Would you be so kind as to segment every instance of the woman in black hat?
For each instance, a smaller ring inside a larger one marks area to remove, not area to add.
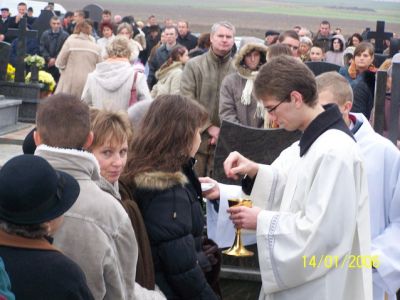
[[[73,205],[79,194],[80,190],[78,183],[74,178],[66,173],[54,170],[47,161],[40,157],[29,155],[22,155],[9,160],[0,171],[0,256],[4,261],[5,267],[11,282],[11,288],[17,299],[69,299],[94,299],[86,283],[86,278],[79,266],[52,246],[50,236],[58,229],[62,222],[62,215]]]

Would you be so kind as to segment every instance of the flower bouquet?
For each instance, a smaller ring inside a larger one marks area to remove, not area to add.
[[[38,74],[38,80],[43,86],[41,89],[41,98],[47,97],[47,96],[53,92],[56,85],[56,83],[52,75],[49,73],[45,71],[39,71]],[[31,82],[31,72],[29,72],[25,78],[25,82]]]
[[[38,55],[28,55],[24,60],[24,61],[27,65],[31,67],[31,66],[35,66],[39,69],[42,69],[45,65],[45,59],[42,57]]]

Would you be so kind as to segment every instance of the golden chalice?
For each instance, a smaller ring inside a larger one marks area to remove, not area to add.
[[[241,234],[241,230],[240,228],[236,228],[235,240],[234,241],[233,245],[228,249],[222,252],[223,254],[240,257],[245,257],[252,256],[255,254],[245,248],[242,242]],[[230,207],[237,206],[241,206],[252,207],[252,201],[248,199],[228,199],[229,208]]]

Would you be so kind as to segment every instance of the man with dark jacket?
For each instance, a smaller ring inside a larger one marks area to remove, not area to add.
[[[185,46],[188,50],[189,51],[197,46],[197,44],[198,38],[192,34],[189,30],[189,25],[188,21],[187,21],[181,20],[183,21],[178,21],[178,36],[177,41],[180,45]]]
[[[171,26],[167,26],[164,30],[165,40],[166,38],[166,43],[157,49],[155,56],[149,60],[149,73],[147,81],[150,91],[155,84],[156,84],[157,80],[155,76],[155,73],[168,58],[171,51],[177,45],[177,39],[178,33],[176,27]]]
[[[189,60],[185,66],[182,76],[180,89],[182,94],[197,101],[205,107],[209,115],[209,119],[202,133],[202,141],[198,152],[196,155],[197,163],[195,167],[196,173],[200,176],[211,176],[212,170],[212,163],[216,144],[219,134],[220,129],[219,108],[219,100],[220,88],[222,81],[226,75],[234,72],[235,70],[231,63],[231,53],[234,42],[235,27],[230,23],[225,21],[216,23],[212,26],[210,35],[211,47],[207,53]]]
[[[7,32],[9,20],[9,9],[4,7],[2,8],[1,9],[0,27],[0,41],[3,41],[5,38],[5,33]]]
[[[65,41],[68,37],[68,33],[63,30],[61,26],[61,22],[57,16],[53,16],[50,21],[50,29],[44,31],[40,39],[40,53],[44,58],[46,62],[46,70],[52,75],[56,82],[58,82],[60,75],[58,70],[55,66],[55,62],[58,55]]]
[[[29,29],[32,25],[35,19],[34,17],[29,17],[27,14],[27,7],[26,3],[22,2],[20,2],[17,7],[18,13],[17,15],[9,18],[9,21],[8,28],[18,28],[19,26],[19,21],[24,17],[28,18],[27,19],[27,24]]]
[[[330,43],[332,36],[330,30],[330,23],[325,20],[320,23],[320,27],[318,32],[316,36],[313,41],[313,45],[316,45],[324,49],[325,54],[329,49],[330,45]]]

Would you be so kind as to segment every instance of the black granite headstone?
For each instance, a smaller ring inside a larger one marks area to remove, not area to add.
[[[308,61],[310,62],[305,62],[305,63],[308,67],[314,74],[316,76],[317,76],[323,73],[328,72],[334,71],[338,72],[340,68],[341,67],[337,65],[332,63],[326,62],[316,62]]]
[[[6,80],[7,71],[7,67],[11,50],[11,45],[8,43],[4,42],[0,42],[0,81],[2,81]]]
[[[389,128],[388,137],[396,146],[399,135],[399,115],[400,107],[399,109],[400,101],[400,63],[393,63],[392,68],[392,80],[390,105]]]
[[[93,26],[96,31],[99,29],[99,25],[102,19],[102,14],[104,10],[102,7],[97,4],[89,4],[82,9],[86,12],[87,12],[88,16],[93,22],[94,23]]]
[[[18,37],[17,50],[17,60],[16,67],[15,82],[25,82],[25,64],[24,60],[26,53],[26,38],[37,38],[37,30],[27,30],[27,20],[25,16],[19,23],[19,29],[8,29],[6,36],[11,37]]]
[[[250,127],[235,123],[223,120],[216,148],[214,162],[214,179],[221,183],[234,184],[240,184],[240,181],[231,180],[226,178],[223,168],[223,163],[230,152],[237,151],[246,157],[259,163],[270,164],[278,157],[282,150],[288,147],[294,142],[300,138],[301,134],[300,132],[289,132],[283,129],[263,129]]]
[[[53,11],[49,10],[41,10],[41,14],[39,16],[35,21],[32,26],[32,30],[33,29],[38,31],[38,36],[39,40],[42,34],[45,30],[50,29],[50,21],[53,16],[55,16],[55,14]]]
[[[375,41],[375,52],[378,53],[382,53],[384,49],[385,45],[385,40],[389,40],[393,37],[393,33],[389,32],[385,32],[385,22],[383,21],[377,21],[376,29],[375,33],[374,31],[369,31],[367,34],[367,39],[374,39]]]

